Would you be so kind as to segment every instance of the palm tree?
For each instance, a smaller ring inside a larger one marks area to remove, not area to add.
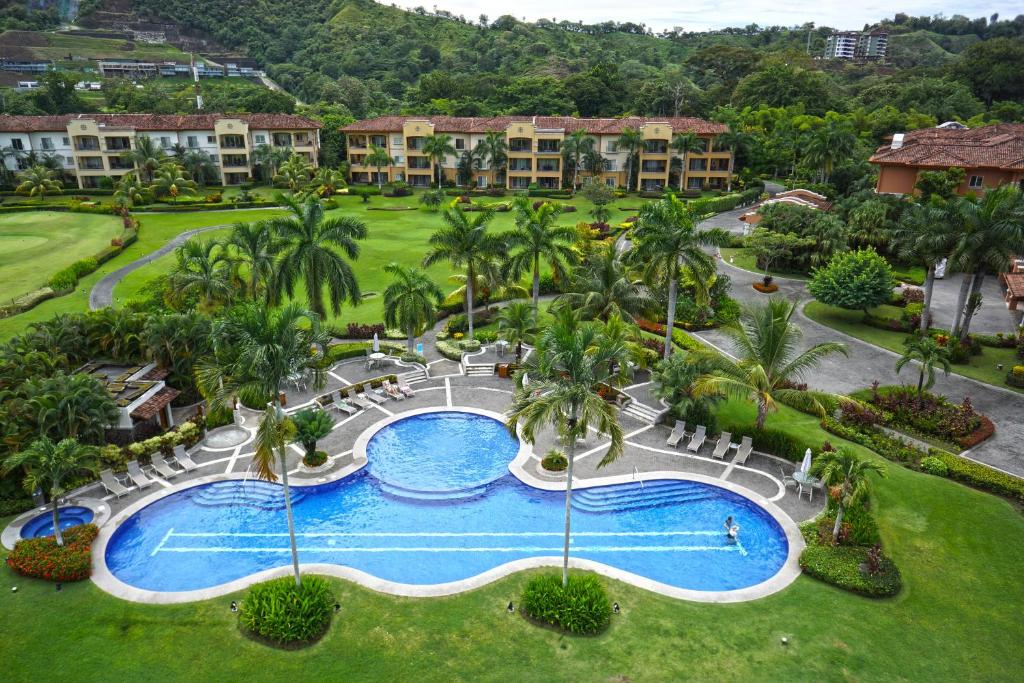
[[[557,299],[559,307],[569,307],[579,311],[584,318],[607,321],[611,316],[616,315],[631,323],[651,310],[654,301],[644,283],[631,279],[627,267],[619,258],[612,243],[591,256],[575,274],[572,284],[572,290],[561,295]]]
[[[121,156],[124,160],[133,163],[144,182],[152,183],[156,173],[167,161],[167,153],[158,146],[154,139],[146,135],[135,136],[133,148],[124,152]]]
[[[810,164],[817,166],[820,170],[821,182],[827,182],[831,175],[836,162],[849,157],[853,152],[856,145],[856,136],[852,129],[845,123],[841,124],[830,120],[825,125],[810,133],[808,142],[805,146],[805,160]]]
[[[629,127],[625,127],[622,131],[617,141],[618,147],[627,150],[627,171],[626,186],[627,190],[632,188],[631,181],[634,165],[634,159],[643,145],[644,141],[642,132],[637,129]],[[637,186],[639,189],[639,173],[637,173]]]
[[[924,390],[933,387],[935,380],[935,366],[939,365],[947,376],[951,370],[951,359],[948,347],[939,345],[935,339],[929,336],[915,336],[907,339],[904,343],[904,352],[896,362],[895,369],[898,374],[910,361],[916,361],[920,364],[917,388],[918,404],[922,403]]]
[[[508,160],[507,154],[508,146],[504,132],[498,131],[486,131],[484,139],[478,142],[476,149],[482,159],[488,166],[491,172],[491,184],[498,184],[498,177],[504,175],[504,170]]]
[[[668,282],[668,307],[666,317],[666,332],[664,358],[672,354],[672,339],[681,265],[693,273],[695,282],[703,282],[716,272],[715,260],[702,248],[709,246],[726,246],[731,238],[726,231],[717,228],[699,232],[696,227],[700,218],[701,204],[691,205],[671,195],[658,201],[645,204],[641,209],[638,222],[634,229],[633,249],[629,259],[643,267],[645,279],[648,283]]]
[[[736,128],[730,123],[726,132],[718,135],[715,139],[714,143],[718,148],[727,150],[731,154],[730,167],[730,172],[735,166],[736,156],[750,148],[750,136]],[[732,178],[730,173],[727,187],[727,191],[731,191],[731,184]]]
[[[413,353],[415,336],[422,330],[436,321],[436,310],[444,298],[441,288],[421,270],[400,265],[396,263],[391,263],[384,267],[384,271],[394,277],[393,281],[385,290],[383,297],[385,324],[390,327],[404,330],[407,334],[407,351]]]
[[[269,219],[270,226],[282,244],[275,279],[278,299],[282,289],[291,298],[297,281],[301,279],[304,283],[308,305],[322,319],[326,313],[322,293],[326,285],[333,315],[339,315],[342,302],[347,299],[352,306],[358,305],[361,300],[360,288],[352,268],[342,254],[353,260],[357,259],[360,249],[357,241],[367,237],[367,227],[362,221],[348,216],[326,216],[322,204],[312,197],[300,204],[295,198],[279,196],[277,200],[284,205],[290,216]]]
[[[68,374],[58,372],[49,377],[30,380],[25,383],[24,409],[37,427],[39,435],[54,438],[74,438],[89,443],[103,443],[106,428],[115,422],[118,415],[117,406],[104,387],[96,378],[82,373]],[[70,340],[70,344],[81,345],[81,337]]]
[[[802,335],[799,327],[790,321],[797,309],[797,303],[771,298],[768,302],[745,309],[736,324],[722,329],[730,338],[737,361],[724,355],[708,353],[704,354],[713,371],[698,378],[694,385],[693,394],[697,399],[703,396],[730,396],[755,402],[757,406],[757,429],[763,429],[768,412],[776,410],[778,400],[824,418],[828,411],[841,397],[818,391],[792,388],[792,384],[814,369],[828,356],[835,353],[847,354],[846,346],[840,343],[818,343],[798,355],[797,346]]]
[[[347,186],[344,178],[345,174],[340,170],[335,170],[321,166],[316,172],[313,178],[312,184],[315,188],[315,192],[318,197],[325,198],[333,196],[338,190]]]
[[[234,294],[231,279],[231,263],[225,247],[217,240],[202,241],[194,239],[190,239],[175,249],[176,262],[169,276],[169,282],[172,288],[183,295],[196,294],[202,298],[203,306],[206,310],[212,309],[217,302],[230,300]]]
[[[273,176],[273,183],[287,186],[293,194],[298,192],[309,182],[311,168],[305,158],[298,154],[292,154],[284,164],[280,168],[278,174]]]
[[[432,170],[436,169],[436,181],[439,187],[442,185],[442,176],[443,174],[442,165],[447,156],[452,156],[456,154],[456,150],[452,143],[452,136],[447,134],[442,133],[425,137],[423,142],[422,151],[430,160],[433,167]]]
[[[296,412],[292,418],[295,430],[294,441],[301,444],[305,453],[304,457],[309,458],[315,454],[318,441],[332,432],[334,422],[331,416],[324,410],[307,408]]]
[[[217,167],[214,163],[210,154],[203,150],[199,149],[194,149],[186,152],[181,156],[178,157],[181,165],[201,187],[205,187],[208,180],[213,179],[217,177]]]
[[[130,207],[144,202],[148,186],[142,183],[140,179],[134,174],[125,174],[115,185],[115,191],[113,196],[118,204],[125,207]]]
[[[873,471],[884,477],[886,470],[884,465],[873,460],[862,459],[843,449],[821,453],[814,469],[818,476],[831,487],[831,494],[837,505],[837,514],[833,532],[833,542],[837,541],[842,522],[846,509],[857,503],[867,492],[867,473]]]
[[[160,167],[153,177],[150,188],[156,198],[169,196],[175,204],[178,197],[183,194],[188,195],[194,194],[197,186],[195,182],[187,177],[182,167],[175,163],[167,163]]]
[[[671,149],[672,149],[681,156],[681,167],[679,185],[680,192],[684,191],[684,180],[688,162],[688,155],[691,153],[700,153],[706,151],[707,147],[707,143],[693,131],[688,131],[684,133],[679,133],[674,136],[670,144]]]
[[[466,288],[465,301],[468,324],[468,338],[472,341],[474,334],[473,316],[474,288],[478,274],[492,267],[493,261],[505,252],[505,246],[501,238],[488,233],[487,228],[495,213],[490,208],[470,215],[457,205],[442,213],[444,225],[429,237],[430,250],[423,260],[423,267],[429,267],[444,260],[456,268],[464,268],[466,275]]]
[[[233,247],[238,258],[248,266],[248,284],[247,289],[249,298],[255,300],[262,285],[269,295],[273,291],[272,281],[274,274],[274,268],[279,246],[274,238],[274,232],[265,220],[253,223],[239,222],[234,225],[226,243]]]
[[[485,154],[480,142],[476,148],[463,151],[459,158],[457,163],[456,174],[457,183],[471,186],[473,182],[473,174],[481,169],[484,163]]]
[[[583,168],[594,178],[599,178],[604,171],[606,166],[606,160],[601,154],[596,145],[591,149],[587,150],[584,155],[582,160]]]
[[[367,155],[364,160],[364,165],[369,166],[376,167],[377,171],[377,175],[378,187],[382,189],[383,184],[382,167],[393,165],[393,159],[384,148],[371,144]]]
[[[287,149],[274,147],[268,144],[260,144],[252,152],[253,163],[261,168],[261,176],[268,181],[272,181],[273,177],[277,175],[279,167],[288,160],[289,156]]]
[[[581,323],[574,310],[564,309],[557,313],[554,323],[543,332],[538,341],[536,351],[527,358],[524,368],[515,374],[516,388],[507,423],[508,428],[514,433],[518,427],[524,440],[533,444],[541,430],[552,425],[564,435],[568,460],[565,505],[565,521],[562,575],[563,586],[567,586],[571,523],[571,504],[576,441],[594,427],[599,435],[610,437],[610,444],[598,467],[604,466],[615,460],[623,451],[624,438],[615,407],[601,396],[600,388],[621,379],[608,371],[622,355],[623,349],[603,336],[600,325]]]
[[[269,400],[257,432],[252,465],[259,478],[273,483],[281,477],[296,586],[301,586],[301,582],[289,483],[286,445],[294,435],[295,427],[285,414],[280,403],[280,393],[287,376],[303,371],[312,373],[314,387],[323,388],[322,352],[328,337],[321,331],[319,315],[292,302],[275,311],[256,302],[232,310],[228,317],[215,322],[212,334],[216,354],[197,369],[197,380],[205,396],[212,398],[215,405],[223,405],[230,396],[239,396]]]
[[[16,192],[30,196],[38,196],[41,203],[47,194],[62,194],[62,183],[54,178],[54,172],[43,165],[35,165],[20,174],[20,184],[16,187]]]
[[[937,200],[925,203],[914,203],[904,209],[901,214],[899,223],[894,233],[895,248],[902,257],[910,261],[921,263],[926,267],[926,277],[924,285],[924,297],[920,325],[920,331],[925,332],[928,328],[931,302],[934,289],[936,269],[938,262],[952,254],[955,248],[958,237],[950,213],[951,204],[942,204]]]
[[[63,483],[73,475],[83,472],[95,473],[97,452],[95,447],[81,444],[73,438],[65,438],[56,443],[46,436],[42,436],[31,444],[27,449],[10,455],[5,459],[3,469],[5,473],[24,466],[27,472],[23,481],[26,490],[31,491],[42,489],[48,489],[51,504],[52,520],[57,546],[64,546],[64,541],[59,519],[59,499],[64,492]]]
[[[536,331],[537,326],[536,309],[527,302],[523,301],[512,301],[502,308],[498,317],[499,332],[503,332],[505,338],[508,342],[516,345],[516,362],[521,364],[523,342]]]
[[[188,148],[184,145],[179,142],[175,142],[169,147],[170,154],[174,156],[180,160],[188,153]]]
[[[505,271],[511,279],[518,281],[526,271],[532,272],[532,295],[535,312],[539,304],[540,269],[542,261],[548,265],[555,277],[561,280],[567,279],[578,254],[574,246],[579,235],[573,226],[560,226],[556,224],[561,211],[560,206],[550,202],[543,202],[535,210],[528,197],[518,197],[515,201],[515,229],[503,236],[510,252]]]
[[[596,143],[594,138],[588,136],[586,130],[582,129],[578,129],[564,138],[562,145],[562,154],[563,158],[567,164],[571,161],[573,168],[572,187],[574,191],[577,187],[580,166],[585,155],[592,154],[596,147]]]

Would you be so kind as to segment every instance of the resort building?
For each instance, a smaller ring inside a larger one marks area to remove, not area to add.
[[[777,204],[785,204],[803,207],[814,210],[827,211],[832,207],[832,203],[825,196],[807,189],[799,188],[778,193],[773,197],[765,200],[756,205],[752,210],[740,216],[739,220],[747,224],[744,231],[748,232],[758,225],[763,218],[760,212],[762,207]]]
[[[957,193],[963,195],[968,193],[983,194],[986,188],[1024,181],[1024,124],[998,124],[971,129],[944,125],[939,127],[894,134],[891,142],[878,148],[869,161],[880,168],[876,189],[878,193],[912,194],[921,172],[947,170],[956,166],[965,170],[964,182],[957,188]]]
[[[158,368],[154,362],[144,366],[129,366],[110,362],[96,361],[79,368],[76,373],[86,374],[101,382],[118,407],[118,417],[116,423],[110,425],[110,429],[131,434],[133,438],[146,438],[175,426],[170,404],[180,393],[177,389],[167,386],[164,380],[168,374],[167,370]]]
[[[224,185],[236,185],[252,180],[255,167],[251,152],[262,145],[287,149],[304,157],[309,164],[316,166],[320,147],[319,131],[321,124],[305,117],[282,114],[246,114],[232,115],[211,113],[188,115],[121,114],[77,114],[46,116],[20,116],[0,115],[0,149],[9,149],[15,152],[4,157],[3,162],[10,171],[22,170],[26,163],[24,156],[33,151],[40,155],[55,155],[62,160],[65,174],[76,178],[80,189],[103,187],[105,178],[115,182],[120,176],[134,171],[133,163],[123,158],[124,153],[133,149],[141,136],[147,136],[168,153],[176,144],[191,150],[202,150],[210,154]]]
[[[371,145],[385,149],[394,163],[379,169],[384,181],[403,181],[414,187],[429,187],[436,175],[435,160],[425,153],[424,144],[431,135],[448,134],[455,152],[440,161],[440,171],[449,183],[465,184],[458,174],[459,160],[465,152],[472,150],[491,133],[500,133],[507,145],[507,163],[504,169],[491,168],[487,159],[473,167],[471,184],[481,187],[497,186],[512,189],[527,189],[533,184],[542,189],[560,189],[567,175],[562,150],[564,139],[575,131],[584,130],[595,142],[595,149],[604,159],[599,173],[581,171],[579,177],[597,176],[610,186],[626,186],[629,152],[619,147],[618,138],[626,128],[638,130],[644,139],[636,159],[639,189],[655,191],[679,184],[679,173],[673,165],[673,160],[684,158],[670,147],[674,136],[681,133],[693,133],[701,139],[701,150],[687,153],[683,170],[683,187],[690,190],[725,189],[730,185],[733,168],[733,154],[716,146],[715,138],[727,130],[725,125],[695,118],[662,118],[582,119],[570,117],[518,116],[488,117],[434,117],[386,116],[356,122],[342,128],[346,138],[352,181],[359,183],[377,182],[377,168],[364,164]]]
[[[824,59],[877,60],[884,60],[887,50],[888,32],[875,30],[866,32],[841,31],[832,33],[827,39],[824,54]]]

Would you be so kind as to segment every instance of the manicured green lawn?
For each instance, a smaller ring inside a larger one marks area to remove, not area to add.
[[[763,270],[759,268],[756,261],[756,257],[752,249],[746,248],[721,248],[720,250],[723,260],[738,268],[749,271],[759,276],[763,275]],[[771,274],[775,276],[799,280],[807,280],[808,276],[804,273],[791,271],[771,269]]]
[[[5,657],[5,681],[35,681],[59,675],[62,680],[181,680],[201,674],[209,680],[246,680],[296,677],[351,681],[372,680],[475,681],[481,680],[650,681],[683,680],[873,681],[888,680],[1008,680],[1024,665],[1024,622],[1018,617],[1024,594],[1019,571],[1024,558],[1024,518],[1003,500],[890,464],[887,478],[872,481],[873,499],[886,548],[902,569],[906,588],[897,598],[878,601],[857,597],[803,576],[783,592],[758,601],[725,605],[699,604],[665,598],[618,582],[606,582],[622,610],[605,634],[589,638],[568,637],[530,624],[504,610],[509,600],[517,602],[528,573],[518,574],[470,593],[439,599],[394,598],[333,580],[342,609],[326,637],[317,645],[295,653],[272,650],[240,637],[228,605],[243,594],[192,604],[165,606],[133,604],[108,596],[87,581],[56,592],[51,584],[16,577],[3,566],[4,586],[18,585],[18,593],[0,592],[0,641],[13,656]],[[785,409],[769,418],[769,425],[838,444],[843,442],[820,431],[814,418]],[[753,419],[751,406],[732,402],[721,409],[732,416]]]
[[[121,220],[112,216],[42,211],[0,215],[0,296],[7,300],[44,286],[53,274],[79,260],[93,255],[109,245],[111,239],[121,233]]]
[[[804,308],[804,313],[814,321],[833,328],[854,337],[901,354],[904,348],[903,342],[907,337],[906,333],[887,331],[861,323],[862,313],[831,306],[812,300]],[[1007,385],[1004,380],[1009,369],[1020,362],[1014,349],[982,347],[982,353],[977,356],[972,356],[968,365],[956,364],[952,366],[954,373],[1024,394],[1024,390]],[[897,317],[899,308],[883,306],[871,311],[876,314],[891,317]],[[1003,364],[1004,370],[997,370],[997,364]]]

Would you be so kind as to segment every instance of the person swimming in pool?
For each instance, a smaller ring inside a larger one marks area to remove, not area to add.
[[[729,515],[724,523],[728,539],[734,542],[736,541],[740,529],[739,525],[734,524],[733,516]]]

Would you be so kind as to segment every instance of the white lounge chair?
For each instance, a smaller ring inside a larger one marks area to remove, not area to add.
[[[154,484],[156,482],[145,474],[137,461],[131,461],[127,463],[127,469],[128,475],[132,482],[140,489],[144,489]]]
[[[110,469],[100,472],[100,482],[108,492],[118,498],[129,493],[130,489],[122,484],[113,473]]]
[[[666,443],[669,446],[676,447],[684,436],[685,434],[685,421],[676,420],[675,425],[672,432],[669,436]]]
[[[180,444],[174,447],[173,458],[176,463],[183,468],[186,472],[194,470],[198,468],[198,464],[193,461],[185,449],[184,445]]]
[[[373,404],[366,398],[365,394],[358,394],[353,396],[350,400],[361,408],[366,409],[372,407]]]
[[[734,464],[740,465],[744,464],[752,451],[752,439],[748,436],[744,436],[738,449],[737,454],[733,461]]]
[[[176,476],[182,472],[182,470],[177,470],[171,467],[162,454],[155,453],[150,456],[152,469],[160,476],[166,479],[170,479]]]
[[[379,405],[387,402],[387,399],[378,393],[374,391],[370,391],[357,395]]]
[[[359,412],[359,408],[349,403],[343,399],[339,399],[332,404],[331,404],[333,408],[350,416],[354,415]]]
[[[404,382],[404,381],[400,379],[395,383],[398,389],[404,396],[409,397],[413,397],[415,393],[411,386]]]
[[[724,459],[724,457],[728,451],[731,445],[731,432],[722,432],[711,457],[718,459]]]
[[[396,400],[404,400],[405,396],[398,388],[398,387],[392,384],[389,380],[386,379],[382,381],[382,388],[387,394],[387,395]]]
[[[699,425],[693,435],[687,447],[687,450],[696,453],[704,443],[706,439],[706,427],[703,425]]]

